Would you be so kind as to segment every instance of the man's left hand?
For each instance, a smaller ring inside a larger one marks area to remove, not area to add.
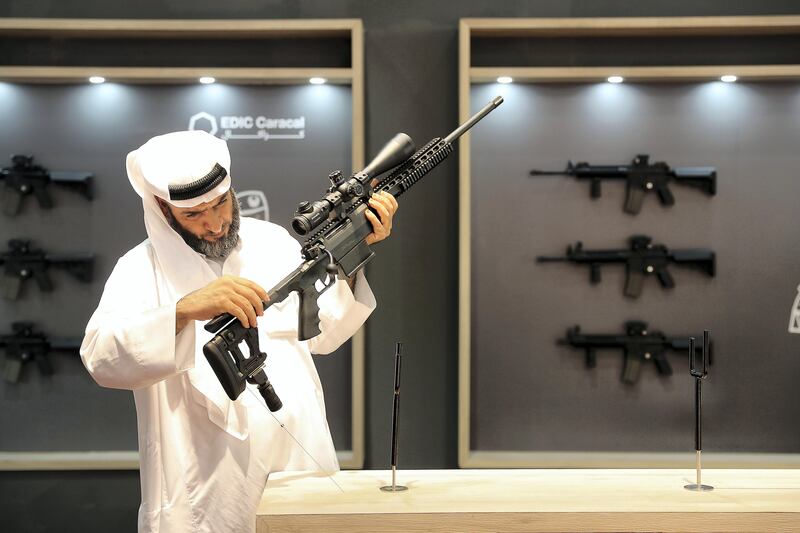
[[[373,226],[373,232],[366,237],[366,243],[370,245],[385,239],[390,235],[392,227],[392,219],[398,208],[398,204],[395,198],[389,192],[381,191],[372,195],[367,204],[379,215],[377,217],[369,208],[366,212],[366,216]]]

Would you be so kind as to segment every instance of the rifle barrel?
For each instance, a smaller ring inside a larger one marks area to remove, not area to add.
[[[501,96],[497,96],[490,102],[463,124],[451,133],[444,139],[446,143],[450,144],[457,139],[490,112],[501,104],[502,104],[504,100]]]

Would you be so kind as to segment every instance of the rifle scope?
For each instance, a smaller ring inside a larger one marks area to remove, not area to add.
[[[305,201],[298,205],[297,212],[291,222],[292,227],[297,234],[305,236],[321,224],[327,220],[332,210],[346,201],[366,196],[368,182],[373,179],[407,160],[415,151],[414,143],[409,136],[403,133],[398,133],[385,145],[374,159],[362,170],[354,174],[347,180],[342,178],[341,172],[335,172],[328,176],[332,183],[328,192],[323,199],[312,203]]]

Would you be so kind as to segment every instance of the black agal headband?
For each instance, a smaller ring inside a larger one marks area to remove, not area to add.
[[[192,199],[203,195],[216,187],[224,180],[227,175],[227,171],[219,163],[215,163],[215,165],[208,174],[190,183],[179,185],[169,185],[168,190],[171,201],[179,201]]]

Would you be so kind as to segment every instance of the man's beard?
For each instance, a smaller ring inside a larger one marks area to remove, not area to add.
[[[168,210],[164,213],[169,224],[183,239],[187,245],[195,251],[207,257],[217,259],[225,259],[237,245],[239,241],[238,231],[240,226],[240,221],[239,204],[232,186],[229,192],[230,196],[229,201],[232,202],[232,219],[224,236],[214,241],[210,241],[196,236],[181,226],[170,210]]]

